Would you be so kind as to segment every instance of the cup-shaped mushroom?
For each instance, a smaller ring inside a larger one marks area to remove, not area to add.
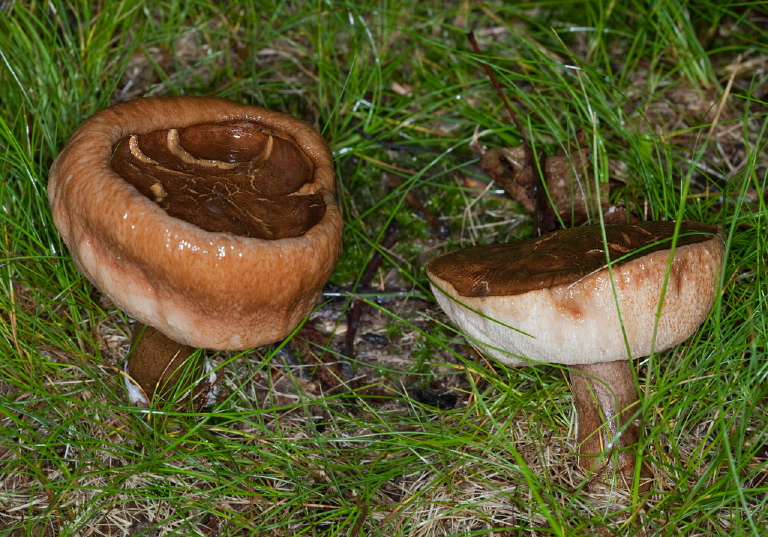
[[[335,198],[335,178],[332,158],[323,138],[307,124],[289,115],[217,98],[178,97],[137,99],[100,111],[79,127],[52,166],[48,190],[54,221],[79,270],[128,315],[152,327],[179,344],[193,348],[240,350],[275,342],[287,336],[314,307],[334,267],[340,249],[343,223]],[[129,358],[128,372],[150,396],[157,385],[169,377],[172,357],[145,355],[140,363]]]
[[[579,465],[586,471],[604,475],[615,474],[627,479],[634,475],[636,443],[640,433],[639,422],[633,418],[637,410],[638,395],[630,360],[668,349],[688,339],[704,321],[713,305],[724,252],[722,228],[684,220],[676,231],[676,222],[656,222],[571,228],[521,242],[465,248],[431,259],[426,267],[431,286],[439,305],[479,350],[507,365],[518,366],[546,363],[564,364],[570,370],[578,418]],[[648,468],[643,464],[643,475],[648,476]]]

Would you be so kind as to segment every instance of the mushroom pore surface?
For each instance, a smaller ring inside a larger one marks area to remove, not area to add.
[[[606,253],[601,226],[588,226],[561,230],[538,238],[506,244],[472,247],[448,253],[429,261],[427,271],[435,297],[443,309],[477,347],[506,364],[516,366],[537,362],[569,364],[589,364],[645,356],[654,350],[660,352],[687,339],[704,320],[711,309],[724,250],[722,228],[684,220],[681,224],[673,259],[670,264],[671,238],[674,234],[675,222],[652,222],[605,226],[608,254],[613,263],[610,272],[606,267]]]
[[[332,159],[324,139],[305,122],[284,114],[215,97],[138,98],[95,113],[78,128],[51,167],[48,190],[54,221],[79,270],[126,313],[178,342],[193,347],[235,351],[270,343],[286,337],[313,308],[334,267],[341,244],[343,221],[335,199],[335,173]]]

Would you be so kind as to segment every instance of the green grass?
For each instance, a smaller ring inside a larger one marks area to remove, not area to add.
[[[144,7],[131,2],[54,2],[0,2],[0,426],[0,535],[350,535],[729,535],[762,535],[768,522],[766,307],[767,125],[768,10],[756,3],[614,2],[430,3],[412,7],[412,1],[231,4],[220,8],[205,2],[163,2]],[[105,106],[141,95],[217,95],[294,114],[322,131],[334,150],[346,223],[344,249],[321,314],[340,324],[368,260],[379,250],[385,258],[367,298],[356,358],[342,355],[343,335],[311,339],[315,318],[288,344],[304,359],[324,353],[365,379],[349,393],[325,393],[313,377],[290,376],[275,349],[212,357],[225,378],[220,402],[204,412],[188,413],[167,405],[150,410],[128,406],[118,374],[130,335],[129,320],[79,275],[52,223],[45,188],[51,162],[80,121]],[[728,253],[721,293],[708,320],[689,342],[640,363],[646,453],[656,472],[652,492],[610,502],[586,491],[574,466],[575,415],[563,370],[545,367],[508,370],[482,359],[454,332],[429,295],[423,268],[429,257],[460,246],[529,237],[533,226],[515,202],[463,185],[456,177],[485,179],[469,146],[476,129],[487,146],[519,146],[521,139],[480,64],[492,66],[535,146],[552,154],[581,136],[591,152],[595,180],[621,182],[612,195],[645,219],[691,218],[725,227]],[[416,396],[442,383],[458,398],[452,408],[435,408]],[[415,195],[449,232],[443,238],[408,202]],[[400,236],[391,249],[378,246],[392,224]],[[473,28],[484,54],[473,54],[464,34]]]

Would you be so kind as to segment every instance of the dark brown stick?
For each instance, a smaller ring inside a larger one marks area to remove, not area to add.
[[[381,265],[384,258],[381,250],[389,249],[396,243],[399,237],[399,229],[394,220],[388,227],[378,249],[373,255],[366,266],[356,287],[356,291],[365,288],[369,287],[374,275]],[[347,331],[345,335],[345,354],[349,357],[354,357],[354,342],[362,315],[365,304],[362,300],[354,300],[347,314]]]
[[[546,179],[545,174],[546,156],[542,153],[537,156],[534,155],[518,117],[508,100],[500,84],[487,63],[481,62],[483,67],[503,102],[515,125],[526,149],[526,165],[534,168],[533,173],[532,196],[535,201],[534,222],[537,236],[555,230],[557,222],[554,211],[546,195]],[[482,54],[473,32],[467,32],[467,37],[474,52],[478,55]]]
[[[508,100],[503,92],[502,88],[489,66],[484,62],[480,62],[486,72],[504,104],[524,142],[527,146],[527,137],[517,116]],[[483,55],[480,49],[473,32],[471,31],[467,33],[467,37],[474,52],[478,55]]]

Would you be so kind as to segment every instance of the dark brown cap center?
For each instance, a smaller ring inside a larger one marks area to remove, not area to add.
[[[646,222],[634,224],[605,225],[606,241],[604,241],[600,225],[587,226],[560,230],[541,237],[510,243],[470,247],[448,253],[430,260],[427,266],[429,272],[451,284],[461,296],[470,297],[519,295],[535,290],[570,284],[606,266],[606,243],[610,260],[624,263],[657,251],[671,248],[671,240],[676,226],[675,222]],[[707,241],[717,234],[719,228],[691,221],[682,221],[676,247]]]
[[[325,213],[325,205],[321,194],[304,187],[314,181],[314,165],[298,144],[290,136],[249,121],[230,121],[157,131],[123,138],[115,146],[111,163],[113,170],[144,195],[155,202],[172,217],[179,218],[205,230],[270,240],[300,236],[321,221]]]

